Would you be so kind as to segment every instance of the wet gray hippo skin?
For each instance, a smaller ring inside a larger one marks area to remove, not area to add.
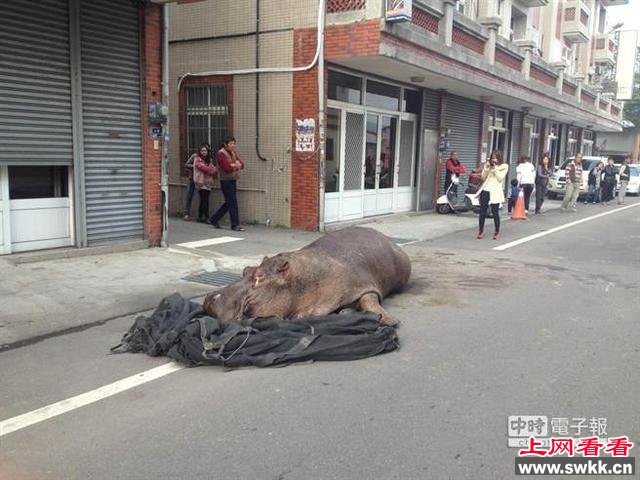
[[[209,294],[205,299],[203,307],[206,312],[226,323],[237,321],[244,317],[262,317],[277,316],[295,319],[310,316],[326,315],[342,308],[351,307],[380,314],[382,324],[395,325],[398,321],[386,312],[380,304],[384,297],[403,288],[410,278],[411,264],[407,254],[387,237],[375,230],[361,227],[351,227],[329,233],[298,251],[281,253],[271,257],[266,257],[258,267],[246,267],[241,280]]]

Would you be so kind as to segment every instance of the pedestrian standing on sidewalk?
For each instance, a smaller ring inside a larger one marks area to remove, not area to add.
[[[195,184],[193,179],[194,169],[194,163],[196,159],[199,155],[199,153],[193,153],[187,160],[184,165],[184,174],[187,178],[187,184],[185,190],[186,197],[184,207],[183,218],[186,222],[191,220],[191,209],[194,195],[195,191]]]
[[[620,168],[619,173],[619,185],[618,200],[618,204],[623,204],[629,180],[630,180],[630,166],[629,168],[630,156],[626,156]]]
[[[547,190],[550,173],[549,164],[549,157],[547,153],[545,153],[539,163],[536,169],[536,175],[535,179],[536,189],[536,198],[535,213],[540,215]]]
[[[465,173],[465,167],[460,163],[457,151],[453,150],[450,154],[450,158],[447,160],[446,165],[445,181],[444,190],[446,192],[452,182],[452,176],[455,175],[459,177]],[[457,198],[457,193],[458,185],[454,184],[451,188],[451,192],[453,196],[453,198]]]
[[[226,213],[229,212],[231,221],[231,229],[235,231],[244,231],[245,229],[240,226],[238,206],[236,197],[237,187],[237,181],[240,170],[244,169],[244,163],[237,154],[236,149],[236,141],[234,137],[228,136],[224,141],[223,145],[218,151],[216,157],[220,171],[220,183],[225,202],[214,214],[210,220],[211,224],[216,228],[220,228],[219,222]]]
[[[197,222],[206,223],[209,217],[209,201],[211,188],[213,187],[215,177],[217,170],[214,164],[207,144],[201,144],[198,157],[194,160],[194,184],[199,193],[199,202],[198,217]]]
[[[525,155],[522,155],[519,160],[519,164],[516,168],[516,177],[524,193],[525,213],[528,213],[531,195],[534,188],[536,177],[536,169],[531,162],[529,157]]]
[[[509,190],[508,207],[508,214],[510,215],[514,207],[516,202],[519,195],[519,190],[518,183],[517,179],[512,179],[510,183],[511,186]]]
[[[577,153],[573,161],[568,164],[565,171],[566,187],[564,198],[562,204],[562,211],[566,212],[568,211],[577,212],[576,203],[583,183],[582,166],[582,154]]]
[[[604,167],[603,171],[602,184],[602,201],[603,205],[608,205],[611,200],[612,202],[614,195],[614,191],[616,183],[616,169],[614,164],[614,160],[611,156],[608,159],[608,164]]]
[[[482,239],[484,235],[484,226],[489,206],[491,206],[495,230],[493,240],[499,240],[500,222],[499,212],[500,204],[504,202],[504,180],[508,171],[508,165],[504,164],[501,152],[494,150],[482,170],[481,177],[483,182],[478,191],[480,202],[479,225],[479,229],[476,239]]]
[[[604,167],[604,162],[599,162],[595,167],[590,170],[588,177],[588,194],[584,203],[591,203],[595,204],[600,202],[600,191],[602,174]]]

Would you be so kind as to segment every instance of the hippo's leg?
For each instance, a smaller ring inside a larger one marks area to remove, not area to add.
[[[364,295],[359,299],[358,306],[360,310],[372,312],[380,315],[380,323],[384,325],[393,326],[399,324],[399,320],[386,312],[380,304],[377,294],[373,293],[369,293]]]

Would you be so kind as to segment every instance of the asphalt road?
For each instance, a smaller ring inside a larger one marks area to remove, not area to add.
[[[598,218],[500,252],[493,247],[598,213],[613,210],[617,207],[581,206],[578,214],[550,212],[519,223],[504,221],[502,241],[476,240],[472,229],[406,247],[413,260],[413,279],[407,291],[386,301],[390,311],[401,319],[399,351],[361,361],[317,363],[270,369],[243,369],[229,372],[213,367],[186,369],[17,431],[0,437],[0,480],[71,479],[512,479],[516,450],[507,447],[507,417],[511,415],[545,415],[549,417],[606,417],[608,436],[628,435],[637,443],[640,430],[638,366],[640,362],[640,206]],[[109,347],[116,344],[133,319],[129,316],[90,329],[0,353],[0,422],[166,363],[164,359],[135,355],[106,355]]]

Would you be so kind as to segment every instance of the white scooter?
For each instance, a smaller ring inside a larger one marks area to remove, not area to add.
[[[444,194],[439,197],[436,202],[436,209],[439,214],[447,214],[453,212],[464,212],[472,210],[474,213],[478,213],[480,206],[479,199],[476,194],[477,189],[469,185],[465,192],[464,196],[463,203],[458,203],[458,198],[453,189],[454,185],[459,185],[460,180],[458,175],[453,174],[451,177],[451,183]]]

